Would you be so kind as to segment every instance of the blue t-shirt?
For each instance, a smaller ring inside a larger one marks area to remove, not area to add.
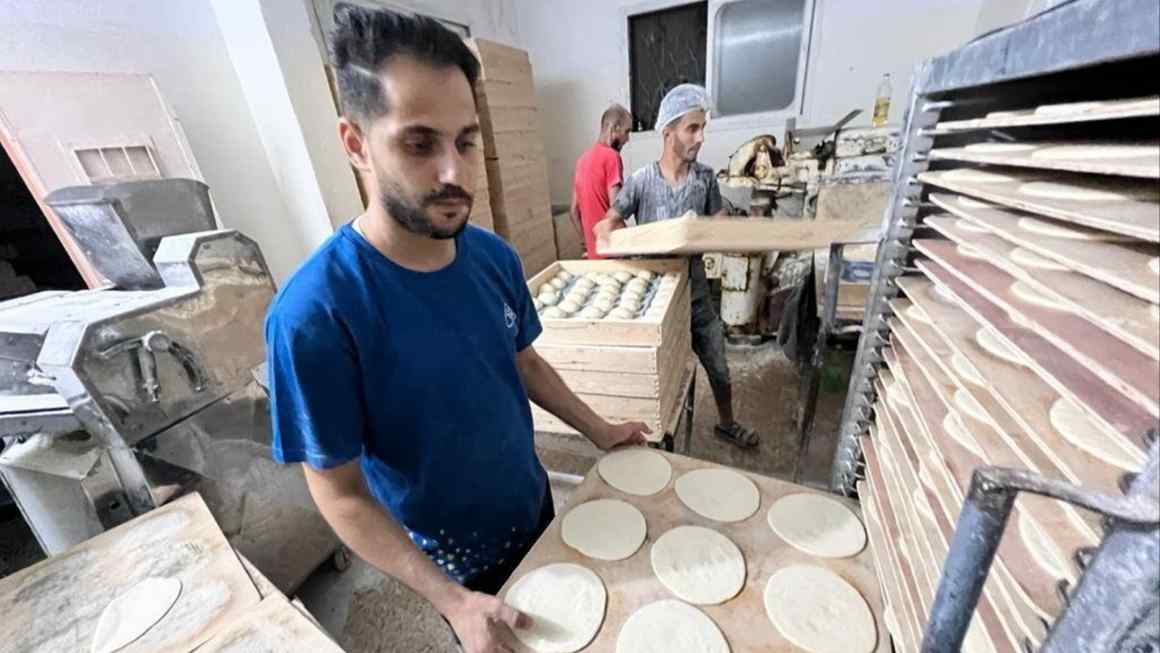
[[[515,251],[492,233],[469,225],[457,238],[457,255],[449,266],[429,274],[407,270],[385,257],[348,224],[339,229],[288,281],[273,301],[266,324],[274,458],[283,463],[302,462],[323,470],[359,458],[371,492],[409,532],[413,540],[460,583],[498,564],[533,538],[547,486],[546,474],[534,451],[532,422],[527,394],[517,369],[516,354],[530,345],[542,330]]]

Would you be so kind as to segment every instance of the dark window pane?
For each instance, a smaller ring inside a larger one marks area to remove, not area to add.
[[[803,35],[804,0],[741,0],[723,6],[718,15],[716,37],[717,62],[716,89],[716,108],[721,115],[729,115],[781,110],[793,103],[796,92],[799,60]]]
[[[708,2],[698,2],[629,17],[629,46],[631,89],[631,106],[634,122],[633,131],[647,131],[653,129],[661,100],[670,89],[682,83],[705,84]]]

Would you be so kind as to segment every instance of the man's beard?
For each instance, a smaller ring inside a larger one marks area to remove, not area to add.
[[[621,151],[624,145],[624,141],[613,137],[610,141],[610,147],[619,153]]]
[[[389,215],[408,231],[419,235],[423,235],[439,240],[456,238],[467,226],[473,204],[473,196],[461,187],[456,185],[444,185],[439,190],[426,194],[416,204],[404,199],[404,195],[395,184],[389,182],[384,184],[379,200]],[[436,228],[427,213],[428,209],[438,202],[448,200],[463,200],[466,204],[467,210],[462,222],[452,230],[440,229]]]

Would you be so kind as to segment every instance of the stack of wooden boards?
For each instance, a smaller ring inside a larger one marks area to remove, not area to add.
[[[856,219],[823,221],[788,218],[752,218],[688,216],[616,230],[611,234],[609,243],[598,252],[603,256],[686,255],[716,252],[749,253],[827,248],[834,242],[851,243],[877,242],[882,216],[862,216]]]
[[[339,653],[343,650],[328,636],[298,601],[291,602],[251,565],[233,551],[201,497],[193,493],[92,538],[67,551],[0,580],[0,641],[5,651],[97,651],[140,652],[297,651],[313,653]],[[153,605],[128,604],[124,610],[103,615],[108,604],[148,579],[177,579],[181,589],[171,607],[147,622],[139,620]],[[122,646],[105,641],[104,633],[112,633]]]
[[[512,244],[520,255],[527,275],[541,269],[558,259],[549,196],[546,160],[540,130],[530,60],[525,51],[482,39],[470,39],[469,44],[481,62],[481,73],[475,88],[477,108],[482,129],[486,173],[494,231]]]
[[[1033,140],[1035,125],[1135,117],[1155,121],[1160,115],[1160,100],[1154,98],[1025,111],[937,125],[931,158],[943,169],[920,174],[929,201],[916,242],[918,272],[898,278],[901,295],[891,302],[890,342],[878,380],[873,425],[862,443],[868,475],[860,491],[882,586],[897,623],[892,632],[899,650],[918,651],[958,515],[974,468],[987,464],[1026,469],[1115,495],[1144,463],[1152,442],[1144,435],[1160,414],[1160,149],[1153,143],[1046,142]],[[1038,649],[1064,604],[1060,589],[1073,588],[1083,572],[1081,551],[1098,545],[1105,531],[1098,516],[1062,502],[1020,494],[969,630],[965,651],[1017,651]],[[1026,141],[941,148],[938,137],[997,127],[1026,127]]]
[[[533,297],[541,285],[554,278],[562,270],[578,275],[594,272],[604,273],[651,271],[659,275],[676,275],[677,287],[661,310],[659,318],[644,316],[629,320],[583,318],[578,316],[561,319],[542,318],[543,332],[536,342],[536,349],[561,375],[569,387],[600,415],[609,420],[646,422],[652,430],[652,439],[660,440],[679,411],[688,363],[691,359],[690,306],[686,260],[610,261],[561,261],[554,263],[528,281]],[[533,404],[532,409],[536,431],[575,434],[574,430]]]

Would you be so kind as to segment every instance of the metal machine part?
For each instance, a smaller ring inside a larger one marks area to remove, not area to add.
[[[327,549],[309,557],[327,557],[337,542],[313,510],[299,469],[277,465],[270,457],[271,436],[266,393],[257,376],[265,358],[261,324],[276,289],[256,243],[232,229],[168,235],[153,243],[133,239],[148,231],[126,225],[144,223],[151,212],[165,206],[163,181],[87,194],[93,205],[82,204],[83,192],[61,192],[74,216],[101,216],[87,226],[96,241],[112,242],[114,251],[154,252],[150,269],[163,286],[152,290],[105,289],[71,293],[45,292],[0,304],[0,436],[6,444],[0,456],[0,475],[44,550],[53,555],[188,491],[200,491],[229,536],[243,533],[247,526],[292,509],[301,529],[287,522],[289,540],[311,537],[303,531],[324,529]],[[195,215],[204,209],[204,185],[191,186],[187,180],[173,180],[173,202],[193,201]],[[102,273],[118,276],[116,268],[102,268]],[[273,576],[305,578],[301,572]],[[260,550],[253,561],[262,569]]]

